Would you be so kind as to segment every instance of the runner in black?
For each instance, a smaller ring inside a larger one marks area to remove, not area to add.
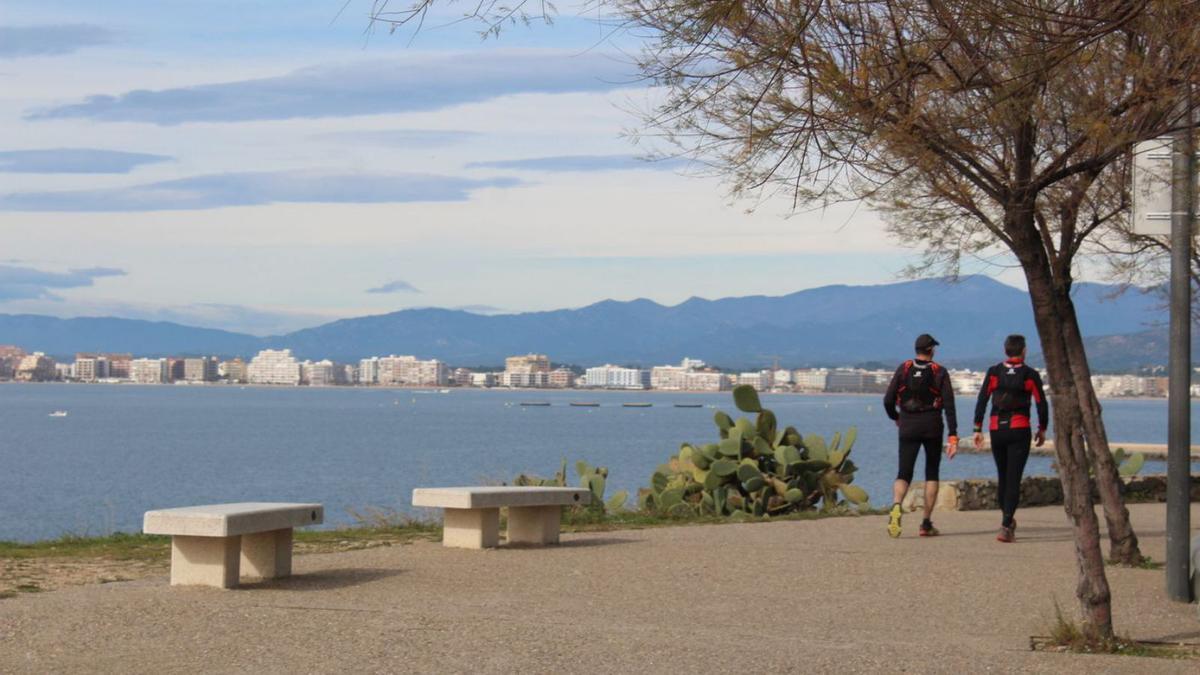
[[[997,537],[999,541],[1007,543],[1014,541],[1016,524],[1014,515],[1018,506],[1023,471],[1030,452],[1031,441],[1039,448],[1044,444],[1049,418],[1047,401],[1039,372],[1024,363],[1026,341],[1023,335],[1011,335],[1006,338],[1004,346],[1007,359],[989,369],[980,390],[974,417],[974,443],[977,450],[983,446],[982,426],[986,408],[990,399],[992,404],[989,426],[992,451],[998,472],[998,498],[1003,515],[1001,529]],[[1031,404],[1036,404],[1039,425],[1035,434],[1031,429]]]
[[[894,539],[901,534],[902,502],[911,484],[918,453],[923,446],[925,453],[925,479],[924,518],[919,531],[920,536],[937,536],[938,530],[932,525],[931,514],[937,498],[940,462],[943,449],[943,413],[948,429],[947,456],[952,459],[957,451],[957,420],[952,386],[946,369],[933,361],[934,349],[939,343],[930,335],[922,334],[915,341],[916,358],[902,363],[897,369],[884,396],[884,410],[899,428],[899,469],[893,490],[894,502],[889,514],[888,532]]]

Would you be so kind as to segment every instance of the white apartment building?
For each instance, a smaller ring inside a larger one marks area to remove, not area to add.
[[[497,383],[497,377],[495,373],[479,373],[478,372],[470,374],[470,385],[476,387],[494,387]]]
[[[792,371],[787,369],[775,369],[771,374],[773,387],[790,387],[794,384]]]
[[[646,389],[650,384],[650,375],[649,371],[633,368],[627,368],[607,364],[599,367],[587,368],[585,376],[585,386],[590,387],[612,388],[617,389]]]
[[[379,383],[379,371],[380,369],[378,357],[371,357],[360,360],[358,370],[358,383],[369,385]]]
[[[654,366],[650,371],[650,388],[658,390],[688,390],[687,381],[690,371],[682,366],[667,366]]]
[[[549,386],[549,373],[540,371],[536,372],[510,371],[507,370],[499,375],[499,384],[504,387],[525,388],[545,388]]]
[[[378,384],[393,386],[446,386],[449,382],[450,371],[448,365],[438,359],[426,360],[421,360],[411,355],[399,356],[392,355],[378,359]]]
[[[968,370],[950,370],[949,374],[956,394],[964,396],[976,396],[982,386],[986,373]]]
[[[749,385],[759,391],[764,391],[769,389],[773,386],[772,375],[772,371],[768,370],[754,372],[746,372],[740,373],[737,377],[737,385]]]
[[[299,385],[301,377],[301,365],[292,355],[290,349],[276,350],[261,350],[251,361],[247,367],[247,378],[250,383],[259,384]]]
[[[190,382],[204,382],[215,381],[217,378],[217,363],[214,359],[206,358],[184,358],[184,380]]]
[[[796,390],[807,392],[822,392],[826,390],[829,373],[827,369],[799,369],[792,372],[792,380]]]
[[[311,386],[331,386],[337,383],[337,374],[336,370],[337,366],[331,361],[327,360],[323,360],[318,362],[305,361],[302,365],[302,380]]]
[[[725,391],[730,389],[730,380],[723,373],[707,371],[693,371],[687,373],[685,379],[685,385],[684,389],[690,391]]]
[[[133,382],[144,384],[160,384],[169,381],[169,365],[167,359],[161,359],[140,358],[130,361],[130,377]]]
[[[85,382],[94,382],[101,377],[98,358],[94,356],[77,355],[74,364],[74,373],[75,379]]]

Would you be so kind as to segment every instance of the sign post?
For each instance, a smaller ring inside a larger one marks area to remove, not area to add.
[[[1153,235],[1169,235],[1171,243],[1169,357],[1168,473],[1166,528],[1166,576],[1168,598],[1186,603],[1192,600],[1190,578],[1190,466],[1191,302],[1191,273],[1192,226],[1195,222],[1196,150],[1193,132],[1189,127],[1170,138],[1157,139],[1137,144],[1133,171],[1134,233]]]

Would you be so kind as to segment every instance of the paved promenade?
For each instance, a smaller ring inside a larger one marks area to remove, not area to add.
[[[1030,653],[1029,635],[1046,633],[1056,598],[1073,616],[1075,569],[1071,536],[1061,507],[1021,511],[1018,544],[995,543],[996,512],[947,513],[938,517],[942,538],[917,539],[918,517],[908,515],[903,539],[886,538],[883,517],[674,528],[568,535],[558,548],[481,551],[451,550],[429,543],[297,557],[294,578],[229,591],[170,588],[165,577],[69,589],[0,601],[0,673],[94,672],[327,673],[338,672],[955,672],[1197,672],[1197,662],[1127,657]],[[1119,632],[1143,639],[1200,642],[1198,608],[1164,601],[1162,571],[1110,568]],[[1163,559],[1163,505],[1134,505],[1132,511],[1147,554]],[[1200,526],[1200,509],[1193,508],[1193,523]]]

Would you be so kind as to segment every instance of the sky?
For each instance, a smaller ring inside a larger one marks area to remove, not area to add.
[[[670,305],[694,296],[780,295],[820,285],[890,283],[915,256],[887,239],[880,218],[861,206],[791,214],[789,201],[753,202],[731,198],[727,185],[685,159],[649,162],[653,141],[632,142],[659,93],[638,79],[631,56],[640,46],[630,35],[613,35],[603,13],[560,2],[553,25],[509,26],[495,39],[481,40],[477,23],[456,21],[465,4],[441,4],[419,33],[370,30],[371,0],[105,0],[3,0],[0,17],[0,312],[155,319],[264,335],[282,333],[340,318],[435,306],[487,313],[544,310],[644,297]]]

